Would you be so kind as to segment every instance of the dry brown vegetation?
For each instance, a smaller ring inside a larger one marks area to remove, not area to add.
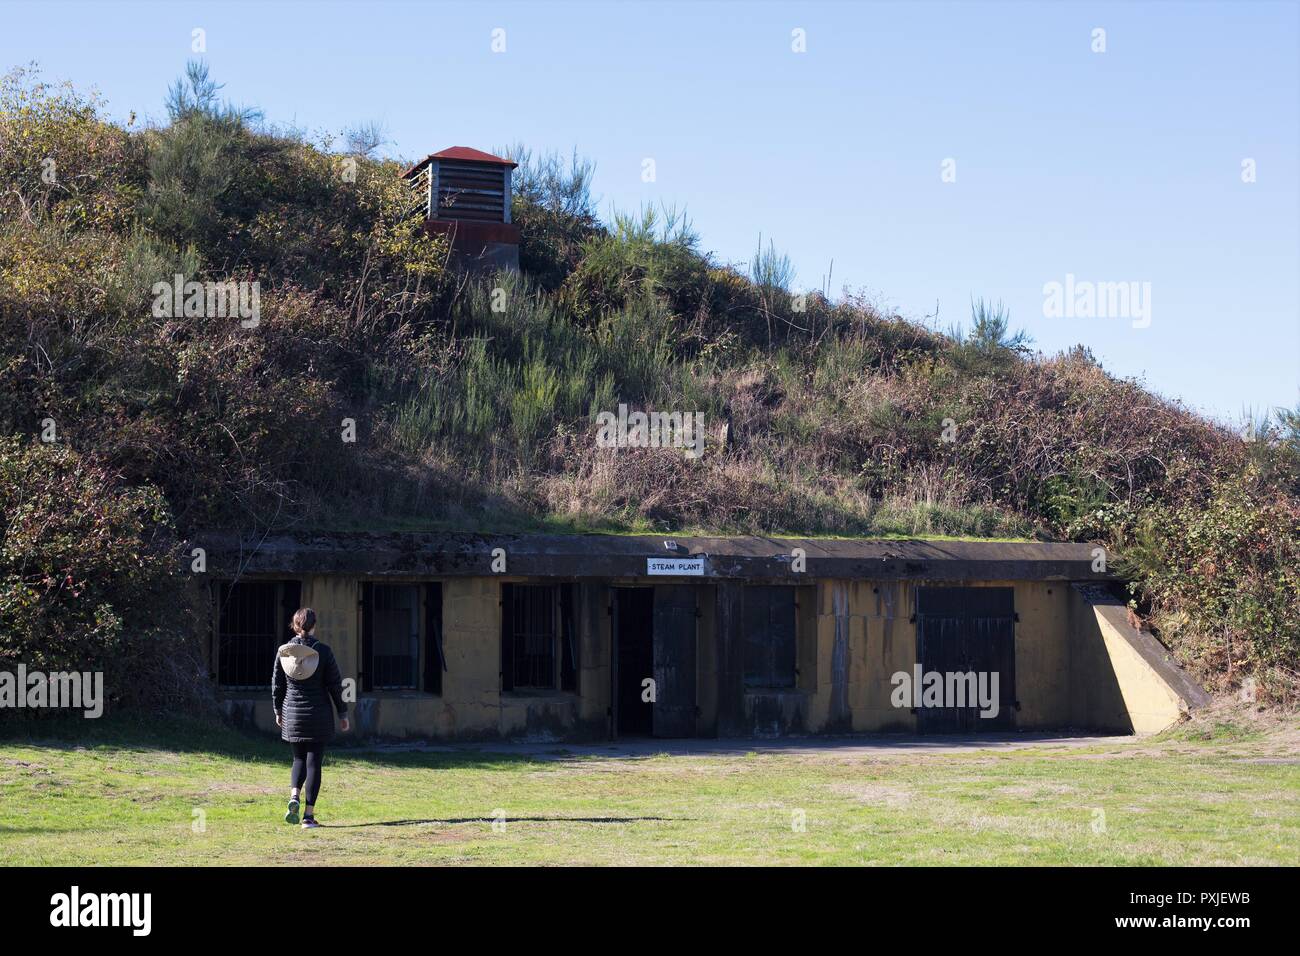
[[[523,229],[522,275],[464,277],[408,211],[398,164],[355,157],[355,177],[329,143],[276,135],[218,102],[204,75],[192,75],[166,126],[129,132],[103,120],[94,101],[21,72],[6,78],[0,102],[0,470],[0,658],[130,657],[190,627],[167,597],[187,568],[186,537],[213,526],[260,533],[317,527],[624,530],[1067,538],[1103,542],[1133,579],[1133,608],[1205,679],[1231,686],[1251,674],[1267,699],[1294,700],[1300,639],[1300,444],[1293,416],[1260,426],[1252,442],[1109,374],[1082,347],[1058,356],[1031,355],[998,314],[978,309],[971,330],[945,334],[885,313],[860,298],[795,294],[779,255],[760,252],[748,271],[714,261],[680,217],[663,213],[598,222],[586,191],[587,168],[523,155],[513,216]],[[677,449],[598,449],[593,416],[618,406],[703,413],[709,438],[700,460]],[[151,315],[151,287],[179,272],[193,279],[258,281],[261,323]],[[357,442],[340,440],[345,417],[357,422]],[[41,441],[45,421],[56,423],[57,441]],[[50,156],[59,172],[52,183],[41,176]],[[77,542],[104,541],[85,554]]]

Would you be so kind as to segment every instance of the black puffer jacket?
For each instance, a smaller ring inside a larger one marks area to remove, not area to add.
[[[274,662],[272,685],[274,710],[281,723],[281,734],[285,741],[299,743],[325,743],[333,739],[335,729],[334,710],[341,719],[347,716],[347,708],[342,696],[342,676],[335,657],[328,646],[309,636],[298,636],[279,648]]]

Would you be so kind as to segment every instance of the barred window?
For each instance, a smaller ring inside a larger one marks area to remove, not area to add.
[[[504,690],[528,689],[577,690],[577,650],[576,629],[573,612],[573,586],[569,584],[551,585],[502,584],[502,686]]]
[[[295,580],[220,582],[216,590],[217,609],[216,657],[219,686],[226,689],[264,689],[269,686],[277,648],[293,636],[289,626],[293,614],[301,604],[301,582]]]
[[[370,668],[373,687],[381,690],[416,689],[419,660],[420,629],[419,624],[420,605],[418,587],[412,584],[396,585],[375,585]]]
[[[421,691],[434,694],[442,694],[442,676],[447,667],[443,644],[441,582],[391,583],[366,581],[361,583],[362,632],[360,678],[363,691]]]

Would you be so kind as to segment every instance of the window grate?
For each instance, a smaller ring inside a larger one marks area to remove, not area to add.
[[[508,196],[505,171],[502,167],[443,160],[439,162],[436,187],[437,201],[435,218],[488,222],[504,222]]]
[[[556,648],[558,629],[559,588],[552,585],[510,585],[504,598],[508,605],[506,618],[508,631],[504,638],[509,644],[510,684],[514,689],[556,689]]]
[[[296,581],[243,581],[235,583],[223,583],[218,587],[217,682],[222,688],[231,690],[264,689],[269,685],[277,648],[290,637],[289,621],[300,597],[300,583]]]
[[[420,632],[419,618],[420,610],[419,589],[417,585],[395,585],[375,584],[373,588],[372,633],[370,644],[371,657],[370,664],[373,688],[381,690],[417,690],[420,656],[419,652]]]

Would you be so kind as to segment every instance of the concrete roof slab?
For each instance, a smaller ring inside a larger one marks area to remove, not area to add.
[[[879,580],[1046,580],[1105,581],[1114,576],[1093,571],[1093,545],[1061,542],[1001,542],[993,541],[651,536],[370,532],[321,532],[260,537],[223,533],[200,534],[194,543],[207,551],[209,572],[223,575],[328,574],[359,576],[491,576],[494,550],[504,550],[508,575],[570,579],[582,577],[645,577],[650,558],[704,557],[703,578],[797,582],[820,578]],[[796,548],[806,555],[806,570],[793,569]]]

